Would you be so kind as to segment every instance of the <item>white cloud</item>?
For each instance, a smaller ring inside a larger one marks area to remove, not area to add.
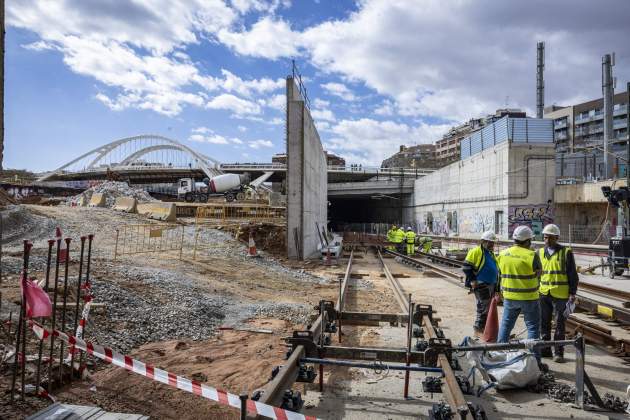
[[[270,148],[273,147],[273,143],[271,141],[267,140],[261,140],[263,139],[259,140],[249,141],[249,147],[254,149],[258,149],[262,147]]]
[[[313,103],[315,107],[321,109],[325,109],[329,107],[330,106],[330,102],[329,101],[318,98],[315,98]]]
[[[346,101],[353,101],[357,98],[344,84],[331,82],[320,85],[325,90],[330,94],[338,97]]]
[[[284,94],[277,94],[266,100],[263,100],[263,104],[267,106],[276,110],[283,111],[286,109],[286,95]]]
[[[229,29],[223,29],[219,30],[217,36],[219,40],[239,54],[257,57],[261,57],[273,60],[277,59],[281,57],[294,56],[298,54],[298,34],[292,31],[289,24],[282,20],[278,20],[269,16],[265,16],[252,25],[251,29],[247,31],[235,32]]]
[[[275,80],[267,78],[244,80],[227,70],[223,69],[221,71],[224,77],[224,79],[220,82],[222,89],[223,89],[229,92],[234,92],[244,96],[250,96],[253,92],[261,94],[271,92],[279,89],[284,88],[286,81],[280,78]]]
[[[311,114],[314,120],[318,121],[318,120],[334,122],[336,119],[333,113],[329,110],[328,109],[320,110],[314,109],[316,110],[311,110]]]
[[[392,121],[379,121],[366,118],[355,120],[343,120],[331,127],[331,138],[325,144],[327,149],[335,150],[350,161],[369,165],[380,166],[382,160],[395,152],[401,144],[408,145],[422,143],[431,143],[440,137],[450,127],[446,125],[429,125],[424,123],[414,126]]]
[[[392,116],[394,113],[394,104],[389,100],[385,100],[382,104],[375,109],[375,114],[383,116]]]
[[[21,45],[21,47],[28,50],[35,51],[40,52],[38,51],[52,50],[56,50],[58,49],[56,45],[52,43],[40,40],[40,41],[33,42],[28,44],[25,44]]]
[[[236,128],[241,132],[246,132],[248,130],[247,127],[243,126],[244,125],[240,125]]]
[[[235,96],[230,94],[221,94],[210,100],[206,105],[207,108],[229,110],[240,116],[244,115],[261,114],[261,109],[259,105],[255,103]]]
[[[187,140],[198,142],[222,145],[233,144],[243,144],[243,141],[238,138],[227,138],[214,132],[213,130],[204,126],[203,126],[192,129],[192,133]]]

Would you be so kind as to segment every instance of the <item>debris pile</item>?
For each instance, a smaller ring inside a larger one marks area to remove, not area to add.
[[[0,214],[2,218],[2,228],[3,226],[1,241],[4,244],[9,244],[36,237],[46,236],[54,231],[54,224],[53,220],[40,215],[33,211],[22,206],[14,205],[9,205],[4,208]]]
[[[3,207],[10,204],[16,204],[15,200],[10,196],[8,195],[4,189],[0,188],[0,207]]]
[[[570,403],[575,402],[575,398],[576,390],[574,386],[564,383],[555,382],[555,377],[551,371],[540,375],[537,384],[533,385],[529,387],[530,391],[538,393],[546,393],[547,397],[557,402]],[[606,409],[616,412],[626,412],[629,403],[610,393],[605,393],[601,398]],[[584,394],[584,403],[591,405],[596,405],[593,398],[585,389]]]
[[[135,198],[140,203],[153,201],[157,201],[152,197],[143,189],[131,187],[125,182],[111,181],[107,181],[90,188],[79,194],[68,198],[67,205],[76,206],[88,203],[94,193],[102,193],[105,197],[106,203],[106,207],[113,207],[116,198],[123,197]]]
[[[286,227],[273,224],[261,223],[246,225],[241,226],[240,234],[238,239],[246,243],[248,242],[250,230],[251,231],[258,250],[262,250],[272,254],[283,255],[286,253]]]

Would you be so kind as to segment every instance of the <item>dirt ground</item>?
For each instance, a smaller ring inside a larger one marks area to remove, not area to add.
[[[33,216],[23,238],[16,234],[4,245],[1,317],[6,320],[19,298],[18,273],[21,266],[21,239],[33,239],[32,275],[43,279],[47,244],[57,225],[71,238],[95,232],[92,277],[96,302],[103,305],[91,312],[86,339],[116,348],[135,358],[183,376],[238,394],[244,391],[250,394],[269,380],[272,368],[283,363],[285,350],[283,339],[295,329],[303,329],[312,319],[319,299],[336,300],[346,261],[342,259],[336,266],[328,267],[319,262],[297,263],[263,252],[262,258],[247,258],[246,245],[220,232],[209,235],[211,245],[193,257],[191,248],[195,235],[193,226],[184,227],[184,247],[181,260],[178,251],[124,255],[113,258],[116,233],[123,225],[144,224],[148,221],[140,216],[117,213],[112,210],[28,205],[23,207]],[[425,374],[411,373],[410,399],[403,400],[403,372],[379,372],[342,367],[325,369],[323,394],[319,392],[316,384],[295,384],[305,400],[305,414],[334,419],[426,418],[432,405],[442,399],[442,395],[423,393],[421,382]],[[237,418],[237,411],[111,366],[96,362],[87,379],[52,391],[58,401],[84,405],[97,405],[109,411],[144,414],[156,419]],[[416,303],[433,304],[446,335],[456,344],[472,332],[475,298],[464,289],[427,271],[420,272],[387,258],[388,267]],[[484,407],[489,418],[620,418],[624,416],[580,411],[567,404],[551,401],[545,395],[523,391],[501,392],[491,390],[479,397],[466,397]],[[371,253],[357,253],[346,300],[346,311],[400,312],[378,261]],[[630,380],[630,368],[602,350],[587,346],[587,371],[602,394],[607,391],[623,397]],[[406,329],[382,324],[377,327],[344,326],[342,345],[404,347]],[[50,404],[47,400],[29,397],[25,403],[8,404],[8,395],[0,394],[0,418],[20,419]],[[574,354],[568,349],[566,365],[548,362],[558,381],[570,383],[573,379]],[[10,362],[0,363],[0,390],[9,389]],[[272,330],[271,334],[218,329],[224,326]],[[9,337],[0,331],[0,350],[9,346]],[[34,354],[37,342],[31,337],[27,354]],[[76,256],[70,266],[70,273],[78,272]],[[73,241],[71,255],[77,256],[78,249]],[[525,328],[520,320],[514,331],[521,331]]]

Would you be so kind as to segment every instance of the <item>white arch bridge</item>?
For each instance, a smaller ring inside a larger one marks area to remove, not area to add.
[[[120,139],[96,148],[85,153],[54,170],[42,175],[37,181],[78,181],[101,180],[111,178],[125,180],[135,184],[172,183],[181,178],[193,177],[197,179],[208,178],[224,173],[249,173],[254,180],[267,173],[266,181],[281,182],[286,176],[286,165],[282,163],[222,163],[195,150],[175,140],[163,136],[147,134]],[[338,183],[374,180],[381,181],[404,178],[409,181],[433,172],[433,169],[409,168],[382,168],[352,166],[328,166],[328,183]]]
[[[114,176],[137,181],[168,182],[181,177],[196,175],[210,178],[222,173],[219,161],[200,153],[177,141],[160,135],[138,135],[117,140],[94,149],[85,153],[56,169],[41,176],[38,181],[67,180],[87,180],[102,179]]]

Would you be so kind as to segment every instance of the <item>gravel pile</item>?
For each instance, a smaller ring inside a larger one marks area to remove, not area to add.
[[[307,324],[313,311],[306,305],[295,304],[257,303],[253,304],[241,302],[236,298],[212,294],[196,286],[196,281],[178,272],[166,270],[131,266],[117,267],[110,265],[108,273],[112,276],[106,280],[94,279],[93,284],[94,302],[105,303],[106,307],[101,311],[94,311],[91,316],[87,334],[88,339],[126,352],[143,344],[151,342],[175,339],[187,339],[200,340],[212,336],[219,325],[237,326],[252,317],[269,317],[283,319],[296,323]],[[115,279],[124,278],[124,282]]]
[[[74,206],[78,205],[83,197],[83,203],[88,203],[94,193],[100,193],[104,194],[106,202],[106,207],[113,207],[116,198],[123,197],[135,198],[140,203],[153,201],[157,201],[144,190],[139,188],[130,187],[126,182],[106,181],[106,182],[90,188],[75,196],[68,198],[66,204],[70,206]]]
[[[24,239],[33,240],[49,234],[54,231],[54,220],[35,214],[22,206],[16,205],[8,205],[0,211],[0,216],[2,220],[3,231],[1,240],[3,244],[17,244]]]

